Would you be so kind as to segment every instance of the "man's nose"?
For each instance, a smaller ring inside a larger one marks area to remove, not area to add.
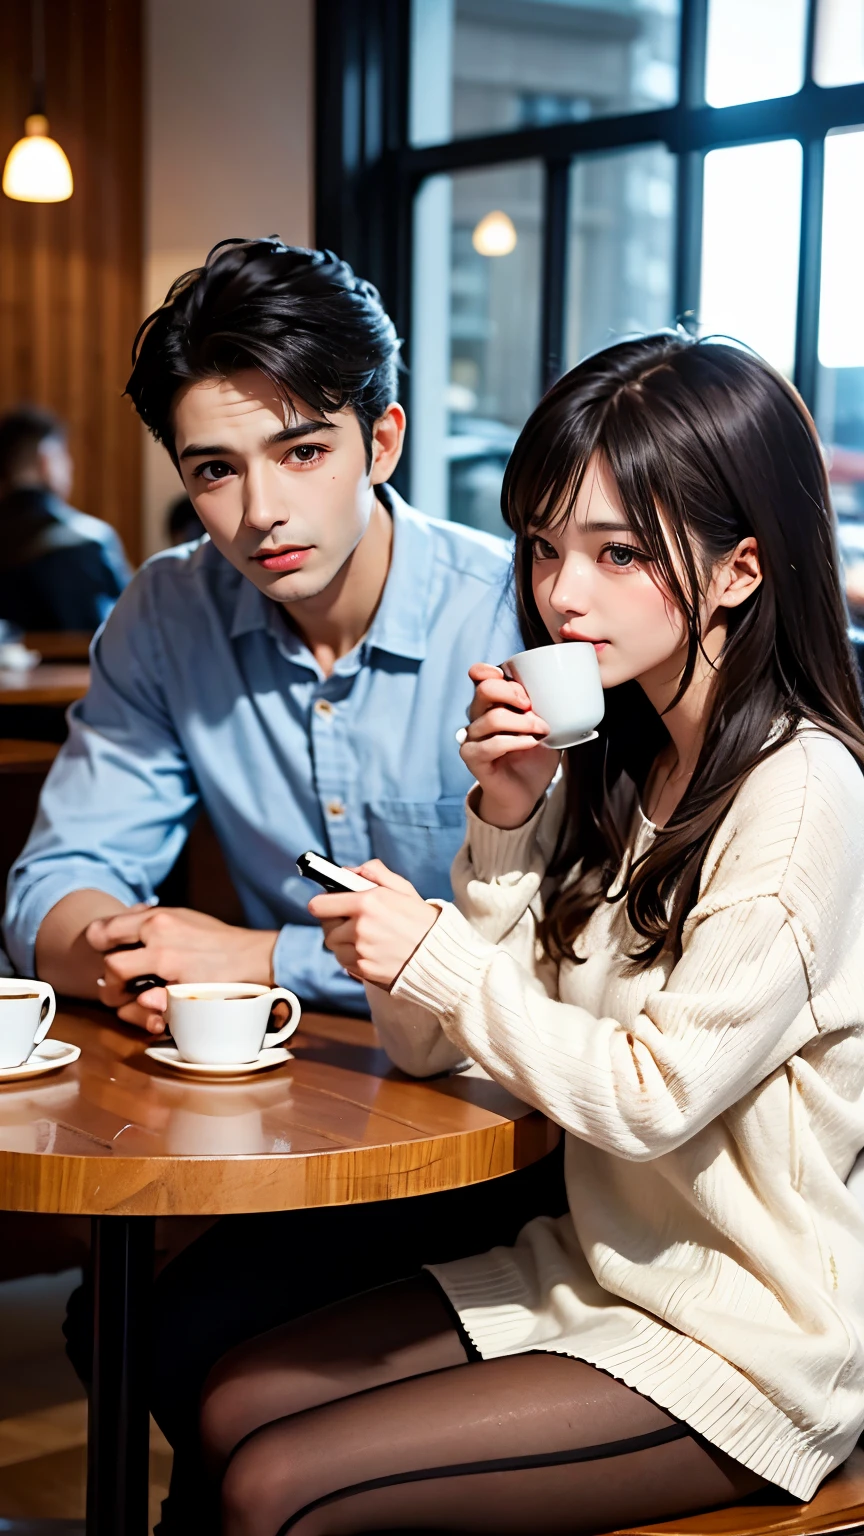
[[[264,476],[253,468],[249,468],[245,477],[243,501],[243,515],[245,524],[256,531],[267,532],[274,527],[286,522],[288,518],[284,507],[278,506]]]

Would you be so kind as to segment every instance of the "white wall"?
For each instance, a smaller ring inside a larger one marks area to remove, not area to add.
[[[149,313],[161,302],[171,282],[184,271],[201,264],[211,246],[224,237],[278,234],[290,244],[310,245],[313,237],[313,0],[185,0],[145,0],[145,198],[144,313]],[[144,553],[163,547],[164,507],[183,489],[167,455],[148,435],[144,456]]]

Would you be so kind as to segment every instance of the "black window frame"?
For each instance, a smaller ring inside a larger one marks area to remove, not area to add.
[[[420,148],[409,144],[410,0],[316,0],[317,133],[316,172],[316,243],[335,249],[378,286],[404,341],[411,380],[411,238],[414,195],[429,176],[533,159],[544,164],[543,242],[540,395],[563,371],[571,161],[580,155],[660,144],[677,157],[674,310],[679,321],[698,315],[701,266],[703,160],[711,150],[795,138],[802,144],[803,167],[794,381],[812,412],[817,390],[824,141],[830,130],[864,126],[864,84],[822,87],[813,79],[817,0],[808,0],[804,83],[796,94],[736,106],[710,107],[704,100],[708,0],[681,0],[679,100],[671,107],[458,139]]]

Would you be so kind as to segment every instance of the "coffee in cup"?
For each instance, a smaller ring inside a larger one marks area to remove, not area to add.
[[[167,988],[168,997],[167,1020],[179,1055],[185,1060],[202,1065],[247,1064],[256,1060],[263,1048],[283,1043],[295,1032],[302,1008],[295,995],[284,988],[242,983],[208,983],[171,984]],[[267,1031],[273,1008],[280,1000],[288,1004],[288,1020],[276,1031]]]
[[[49,1031],[56,1012],[56,999],[52,986],[40,981],[2,978],[0,982],[0,1069],[16,1067],[27,1061],[36,1045],[40,1044]]]
[[[594,739],[597,726],[603,718],[605,705],[597,657],[593,644],[579,641],[563,641],[516,654],[503,664],[504,670],[519,682],[528,694],[533,710],[548,724],[549,732],[540,744],[558,751]]]

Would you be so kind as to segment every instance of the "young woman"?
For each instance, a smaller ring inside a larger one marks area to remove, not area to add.
[[[864,1141],[864,719],[845,623],[826,475],[811,420],[794,391],[762,362],[736,348],[662,335],[617,345],[579,365],[544,398],[520,437],[505,477],[504,511],[516,535],[516,587],[527,644],[591,640],[608,694],[598,741],[559,757],[538,743],[546,729],[519,686],[491,664],[473,668],[476,694],[463,754],[474,775],[467,841],[455,868],[456,905],[430,904],[379,864],[363,867],[379,888],[361,896],[321,896],[311,903],[341,964],[368,984],[374,1014],[395,1063],[420,1076],[474,1062],[565,1128],[568,1213],[529,1221],[513,1246],[448,1263],[265,1335],[221,1362],[204,1395],[202,1430],[215,1476],[222,1477],[225,1536],[308,1536],[398,1528],[520,1533],[612,1530],[742,1499],[771,1484],[804,1501],[850,1452],[864,1425],[864,1217],[843,1184]]]

